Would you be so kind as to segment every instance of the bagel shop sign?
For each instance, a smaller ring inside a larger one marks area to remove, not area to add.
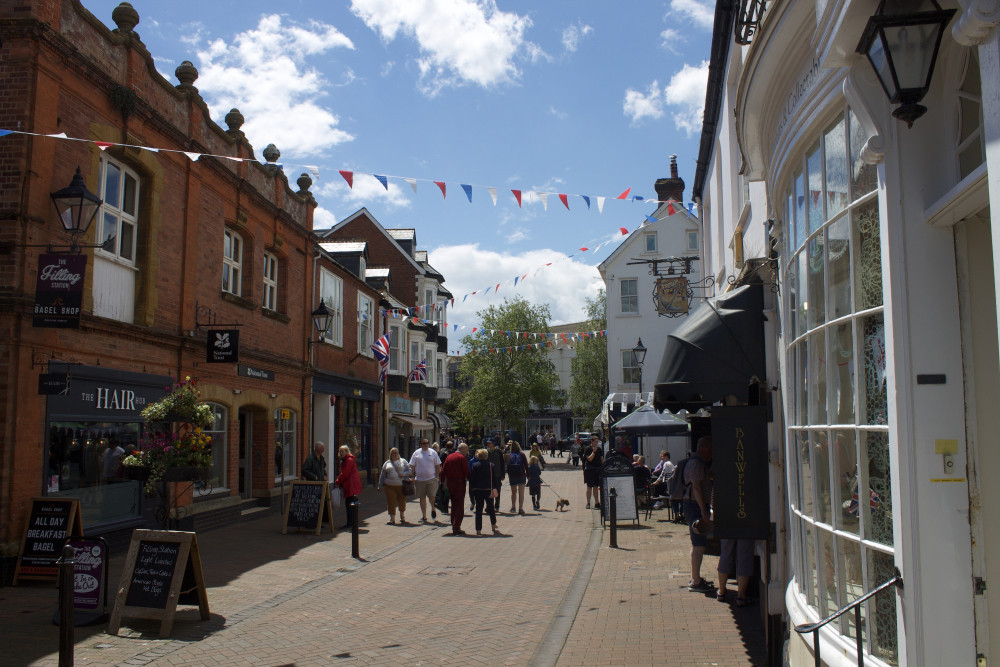
[[[82,298],[87,259],[86,255],[66,255],[44,254],[39,256],[33,317],[33,326],[44,328],[79,328]]]

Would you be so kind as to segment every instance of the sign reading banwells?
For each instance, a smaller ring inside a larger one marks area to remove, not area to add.
[[[769,468],[767,452],[767,426],[765,409],[760,406],[717,406],[712,408],[711,427],[713,456],[712,465],[714,480],[714,504],[715,536],[723,538],[767,539],[770,528],[769,499]]]
[[[64,255],[46,254],[39,256],[33,319],[33,326],[45,328],[79,328],[82,298],[87,259],[86,255]]]

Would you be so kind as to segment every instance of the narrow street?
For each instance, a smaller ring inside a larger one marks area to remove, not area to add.
[[[763,641],[754,606],[742,610],[689,590],[687,528],[668,522],[662,509],[636,527],[622,525],[618,531],[618,549],[611,549],[598,512],[585,509],[581,475],[556,458],[545,474],[541,511],[521,516],[504,515],[497,520],[504,537],[475,537],[473,517],[467,514],[463,526],[469,536],[452,536],[445,516],[438,515],[437,525],[389,526],[381,496],[368,486],[362,505],[361,561],[351,558],[351,533],[339,530],[335,536],[291,532],[282,536],[278,514],[197,535],[213,616],[203,623],[195,607],[179,607],[171,639],[158,639],[159,622],[125,618],[119,637],[104,633],[105,625],[76,629],[76,664],[257,665],[397,664],[626,665],[763,665]],[[0,638],[5,646],[2,665],[57,665],[58,629],[51,621],[57,593],[50,585],[29,584],[0,590]],[[112,592],[119,579],[124,554],[115,554],[112,564]],[[717,558],[707,557],[704,573],[714,581]],[[554,511],[557,494],[572,502],[566,512]],[[406,519],[420,520],[419,505],[411,502]],[[510,497],[505,486],[502,507],[510,510]]]

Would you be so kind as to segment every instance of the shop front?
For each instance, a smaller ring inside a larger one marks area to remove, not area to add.
[[[51,388],[61,390],[46,397],[45,442],[41,487],[45,496],[80,499],[84,529],[89,534],[98,534],[142,524],[143,520],[143,482],[126,478],[121,463],[123,457],[139,448],[144,432],[144,424],[140,413],[145,406],[163,398],[170,389],[173,379],[167,376],[143,374],[107,368],[51,363],[45,377]]]
[[[336,448],[346,444],[356,456],[359,471],[363,476],[381,465],[383,454],[375,443],[376,435],[375,423],[381,392],[379,385],[349,377],[318,370],[313,377],[313,441],[321,441],[327,446],[328,460],[333,464]]]
[[[408,457],[417,447],[420,437],[430,438],[434,427],[433,423],[419,417],[420,404],[410,399],[394,396],[389,396],[389,434],[388,442],[398,449],[401,456]]]

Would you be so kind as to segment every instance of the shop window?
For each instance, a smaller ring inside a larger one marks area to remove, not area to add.
[[[243,273],[243,241],[241,236],[232,230],[225,229],[224,236],[222,291],[239,297],[242,293],[241,284]]]
[[[49,424],[44,487],[48,496],[79,498],[85,527],[135,519],[141,516],[143,482],[127,478],[121,464],[122,459],[130,453],[139,450],[142,431],[142,423],[58,421]]]
[[[373,356],[371,346],[374,342],[375,318],[374,301],[359,291],[358,296],[358,352],[363,355],[369,357]]]
[[[638,280],[634,278],[626,278],[620,280],[620,302],[622,314],[633,314],[639,312],[638,305],[637,285]]]
[[[324,340],[336,345],[343,345],[343,281],[340,277],[325,269],[320,270],[320,297],[331,313],[333,317],[329,332],[324,336]]]
[[[95,250],[95,264],[93,284],[94,315],[131,323],[134,318],[137,278],[136,256],[139,227],[140,179],[137,173],[107,155],[101,155],[100,197],[105,201],[95,221],[97,241],[105,245]]]
[[[212,490],[226,489],[227,485],[228,421],[228,410],[224,406],[213,403],[208,403],[212,410],[214,419],[212,425],[202,431],[211,438],[212,458],[212,464],[210,478],[207,483],[199,483],[198,492],[203,494]]]
[[[274,413],[275,450],[279,455],[274,458],[281,461],[281,469],[275,471],[276,477],[294,477],[296,469],[296,413],[289,409],[276,409]]]
[[[797,591],[819,618],[837,610],[891,577],[893,556],[888,396],[881,261],[881,229],[876,172],[858,157],[865,140],[854,115],[845,108],[804,151],[780,200],[788,237],[787,252],[781,256],[783,277],[782,330],[790,332],[782,358],[785,374],[790,380],[787,422],[787,461],[791,469],[789,493],[794,544],[791,555]],[[877,629],[864,632],[866,651],[888,662],[895,662],[896,606],[871,602],[865,606],[863,620]],[[834,623],[840,633],[851,638],[858,631],[848,614]]]
[[[268,252],[264,252],[264,259],[263,284],[262,307],[267,310],[277,311],[278,281],[278,270],[279,262],[276,256]]]

